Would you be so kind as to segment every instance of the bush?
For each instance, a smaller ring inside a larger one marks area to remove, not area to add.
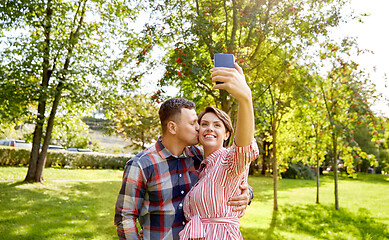
[[[126,163],[130,158],[129,156],[123,156],[95,153],[72,152],[68,151],[50,151],[49,149],[47,156],[46,163],[45,167],[64,167],[66,166],[74,168],[95,168],[116,169],[120,169],[124,167]],[[29,149],[0,146],[0,165],[18,165],[27,166],[29,162],[30,155],[30,151]]]
[[[305,165],[301,162],[297,162],[299,163],[289,163],[288,170],[280,174],[283,178],[300,179],[315,179],[316,174],[315,170],[310,167]]]

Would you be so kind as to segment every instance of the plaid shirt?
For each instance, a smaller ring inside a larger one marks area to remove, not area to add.
[[[198,173],[196,170],[199,166],[203,158],[202,150],[197,146],[187,147],[182,155],[177,157],[171,154],[162,144],[160,138],[155,144],[143,151],[127,162],[124,170],[122,186],[117,199],[115,211],[115,222],[119,239],[139,239],[136,226],[137,217],[143,229],[143,238],[155,240],[162,239],[179,239],[178,233],[182,230],[185,224],[185,219],[183,211],[183,201],[185,196],[198,179]]]

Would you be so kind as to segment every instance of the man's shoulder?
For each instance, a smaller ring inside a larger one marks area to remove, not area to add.
[[[154,144],[149,147],[138,153],[129,160],[127,161],[126,165],[130,165],[136,163],[142,165],[149,164],[151,161],[151,155],[159,154],[155,151],[155,146]]]
[[[196,156],[200,155],[202,157],[204,155],[204,151],[202,147],[202,146],[197,145],[193,145],[193,146],[188,147],[188,149],[190,152]]]
[[[198,145],[196,145],[188,147],[188,151],[192,154],[193,166],[194,164],[195,169],[198,169],[200,165],[204,158],[204,152],[202,147]]]

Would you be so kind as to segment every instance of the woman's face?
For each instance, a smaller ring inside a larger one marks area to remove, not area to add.
[[[229,136],[229,132],[226,132],[226,129],[222,121],[218,118],[216,114],[210,112],[203,115],[203,116],[200,122],[199,137],[199,141],[203,146],[205,151],[211,153],[223,147],[223,143]]]

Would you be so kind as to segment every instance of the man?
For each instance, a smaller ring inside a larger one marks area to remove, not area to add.
[[[115,222],[119,239],[140,239],[135,222],[138,218],[143,230],[143,238],[155,240],[160,239],[179,239],[179,233],[185,225],[185,219],[182,207],[184,198],[192,186],[197,182],[203,156],[202,150],[199,146],[195,146],[198,142],[198,132],[199,128],[194,102],[181,98],[166,100],[160,107],[159,114],[162,130],[162,135],[155,144],[143,151],[127,162],[125,167],[122,186],[118,196],[115,212]],[[246,186],[240,186],[243,190],[242,195],[230,200],[231,204],[236,206],[236,212],[245,209],[248,201]]]

